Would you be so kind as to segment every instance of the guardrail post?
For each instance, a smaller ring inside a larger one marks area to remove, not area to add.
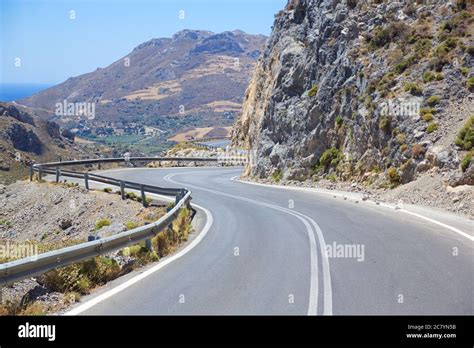
[[[88,173],[84,173],[84,177],[85,187],[88,191],[89,189],[89,178]]]
[[[41,181],[42,179],[42,168],[40,167],[38,167],[38,181]]]
[[[56,167],[56,183],[60,182],[59,181],[60,175],[60,171],[59,167]]]
[[[142,200],[143,207],[147,208],[146,195],[144,189],[144,185],[140,185],[141,196]]]
[[[125,200],[125,185],[123,181],[120,181],[120,186],[121,196],[122,200]]]
[[[30,182],[33,181],[33,177],[34,171],[32,163],[29,168],[29,176]]]

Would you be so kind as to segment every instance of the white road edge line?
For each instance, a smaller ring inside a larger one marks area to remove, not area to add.
[[[206,235],[213,223],[213,216],[211,212],[205,208],[195,204],[192,205],[204,211],[206,215],[206,223],[202,230],[192,242],[176,254],[171,256],[162,262],[160,262],[155,266],[102,294],[63,314],[63,315],[68,316],[77,315],[87,310],[101,302],[115,295],[125,289],[156,272],[187,253],[200,243],[200,242]],[[161,195],[147,194],[151,196],[159,196]]]
[[[278,185],[265,184],[240,180],[239,176],[235,176],[230,179],[244,184],[260,186],[277,188],[282,189],[303,191],[312,193],[317,194],[323,194],[336,196],[341,197],[347,197],[349,196],[336,192],[332,192],[316,191],[308,188],[294,187]],[[474,237],[454,227],[433,219],[420,214],[409,211],[405,209],[399,209],[397,211],[412,215],[430,222],[450,230],[470,240],[470,241],[474,241]],[[380,203],[379,205],[387,208],[394,209],[394,206],[384,203]],[[366,203],[371,203],[375,204],[378,202],[367,200]]]
[[[308,315],[317,315],[318,299],[319,295],[317,249],[316,245],[315,234],[308,221],[313,225],[316,231],[320,245],[322,257],[324,289],[324,300],[323,315],[332,315],[332,294],[331,279],[329,269],[329,262],[325,251],[326,249],[324,239],[321,230],[315,221],[311,218],[299,212],[294,211],[278,206],[244,197],[231,194],[220,191],[209,189],[194,185],[178,182],[171,178],[174,176],[193,172],[185,172],[183,173],[175,173],[166,175],[163,180],[179,185],[185,185],[190,187],[194,187],[201,190],[228,197],[249,202],[258,205],[285,212],[299,219],[305,225],[310,243],[310,292],[308,310]]]

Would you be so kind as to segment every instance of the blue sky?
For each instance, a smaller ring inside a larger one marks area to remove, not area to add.
[[[240,29],[249,33],[269,35],[274,18],[274,14],[284,7],[286,0],[0,0],[0,83],[59,83],[71,76],[76,76],[106,66],[129,53],[136,46],[152,38],[168,37],[183,29],[200,29],[218,32],[229,30]],[[184,19],[179,19],[180,11],[184,11]],[[74,11],[75,19],[69,18],[74,14],[70,11]]]

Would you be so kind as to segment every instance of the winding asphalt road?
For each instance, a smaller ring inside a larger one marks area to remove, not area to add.
[[[136,169],[110,172],[106,175],[150,184],[176,187],[185,186],[193,191],[193,202],[209,210],[213,217],[212,225],[202,240],[186,254],[153,273],[82,312],[83,315],[104,314],[120,315],[125,314],[155,315],[182,314],[329,314],[473,314],[473,254],[472,241],[443,227],[394,210],[362,202],[358,204],[328,195],[245,184],[231,179],[241,173],[241,169],[195,168],[173,169]],[[350,255],[348,248],[342,257],[328,257],[321,251],[333,246],[350,246],[363,253]]]

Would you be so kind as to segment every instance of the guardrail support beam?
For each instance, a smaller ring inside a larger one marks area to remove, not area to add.
[[[123,181],[120,181],[120,185],[121,199],[124,200],[125,200],[125,185]]]
[[[56,169],[56,183],[60,182],[59,181],[60,175],[60,170],[57,166]]]
[[[88,173],[84,173],[84,177],[85,187],[88,191],[89,189],[89,177]]]
[[[30,182],[33,181],[33,176],[34,172],[33,165],[30,165],[29,170],[29,176]]]
[[[38,169],[38,181],[41,181],[42,179],[42,170],[40,166]]]
[[[143,207],[145,207],[145,209],[148,205],[146,200],[146,196],[144,188],[144,185],[140,185],[141,196]]]

